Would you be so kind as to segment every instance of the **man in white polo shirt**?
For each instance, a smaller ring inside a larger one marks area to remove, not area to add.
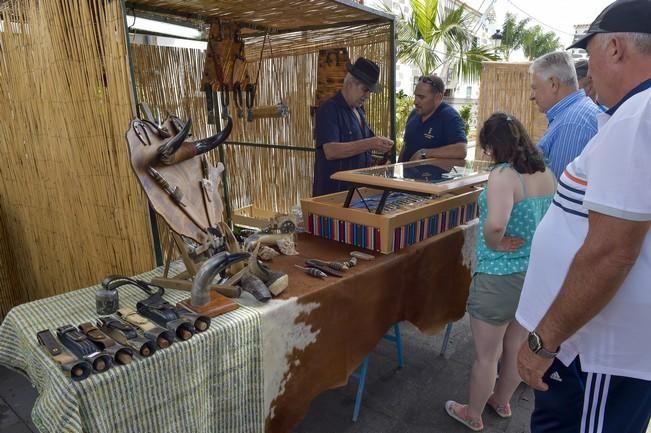
[[[563,173],[552,205],[539,226],[533,240],[529,266],[516,318],[531,334],[519,354],[519,368],[522,379],[536,389],[536,402],[531,424],[531,433],[566,432],[640,433],[646,431],[651,412],[651,224],[651,0],[619,0],[607,7],[591,25],[585,36],[570,48],[586,48],[590,57],[590,70],[600,101],[612,108],[598,115],[599,132]]]

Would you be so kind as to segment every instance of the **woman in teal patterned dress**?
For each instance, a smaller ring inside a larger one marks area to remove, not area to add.
[[[479,431],[483,429],[482,412],[487,404],[501,417],[511,417],[509,401],[520,382],[516,363],[518,350],[526,338],[526,332],[514,319],[528,263],[532,238],[536,228],[550,204],[555,188],[555,178],[553,172],[545,166],[543,156],[534,145],[520,121],[514,117],[504,113],[494,113],[484,124],[478,137],[482,148],[495,164],[490,174],[487,185],[479,198],[480,216],[479,235],[476,247],[477,264],[473,277],[467,304],[475,350],[475,358],[472,369],[468,405],[463,405],[453,401],[446,402],[445,409],[449,415],[472,430]],[[496,376],[499,360],[499,380]]]

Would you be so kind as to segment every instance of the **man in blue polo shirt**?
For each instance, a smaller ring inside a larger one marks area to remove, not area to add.
[[[559,179],[567,165],[582,152],[588,142],[597,132],[597,115],[600,111],[599,107],[579,88],[573,61],[569,53],[560,51],[546,54],[536,59],[530,67],[531,79],[531,100],[535,101],[540,111],[546,114],[549,124],[548,128],[538,144],[545,157],[546,162]]]
[[[317,196],[347,190],[348,184],[330,179],[330,176],[336,172],[367,167],[372,164],[371,150],[386,154],[392,147],[394,142],[386,137],[376,136],[367,123],[363,107],[371,92],[380,92],[382,88],[378,82],[380,71],[378,65],[360,56],[354,65],[347,65],[348,73],[345,77],[341,91],[321,104],[316,114],[316,146],[314,172],[313,196]]]
[[[443,81],[438,76],[425,76],[420,78],[414,92],[415,100],[415,108],[409,116],[406,124],[404,138],[404,146],[399,159],[401,161],[430,158],[465,158],[467,138],[465,134],[463,121],[455,109],[442,101],[445,89]]]

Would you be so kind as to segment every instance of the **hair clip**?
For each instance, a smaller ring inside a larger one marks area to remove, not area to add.
[[[507,122],[511,122],[512,120],[511,116],[506,116],[506,120]]]

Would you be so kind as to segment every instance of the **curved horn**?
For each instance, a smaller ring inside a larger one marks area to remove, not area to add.
[[[198,306],[206,305],[210,300],[210,290],[209,286],[217,274],[229,267],[233,264],[241,261],[246,260],[250,257],[250,253],[238,253],[230,254],[227,252],[220,252],[204,262],[195,275],[191,291],[191,305]]]
[[[158,147],[158,152],[162,160],[165,161],[174,160],[173,155],[179,148],[185,140],[188,134],[192,124],[192,119],[189,117],[188,121],[180,132],[176,135],[163,144]]]
[[[214,149],[226,140],[232,131],[233,123],[230,115],[227,120],[227,124],[225,128],[214,136],[210,137],[194,142],[195,150],[195,155],[199,155]]]

